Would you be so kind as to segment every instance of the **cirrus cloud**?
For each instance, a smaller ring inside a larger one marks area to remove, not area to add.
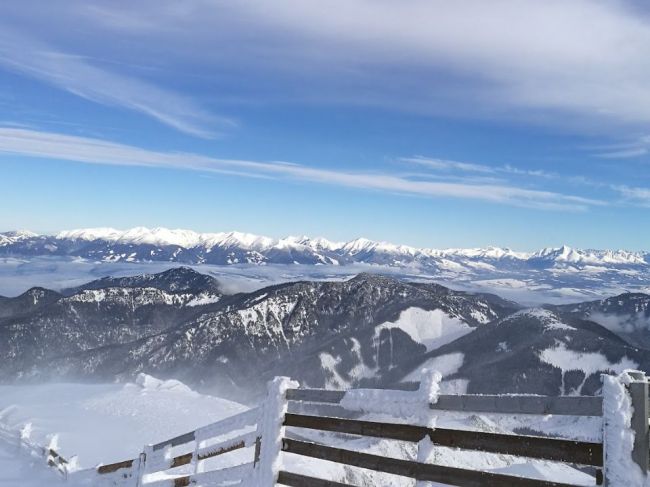
[[[93,138],[15,128],[0,128],[0,153],[39,158],[71,161],[92,164],[147,167],[199,171],[205,173],[222,173],[245,177],[271,177],[275,179],[316,183],[334,186],[378,191],[399,194],[438,198],[457,198],[482,201],[536,209],[582,211],[594,206],[606,205],[603,201],[579,196],[526,188],[503,184],[467,184],[459,182],[438,182],[409,178],[389,173],[352,172],[318,168],[282,161],[262,161],[216,158],[194,153],[161,152]]]

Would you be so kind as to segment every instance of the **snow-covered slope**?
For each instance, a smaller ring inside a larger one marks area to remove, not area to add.
[[[453,392],[484,393],[502,392],[513,393],[529,393],[549,395],[594,395],[601,389],[601,373],[619,373],[625,369],[650,370],[650,351],[630,345],[615,333],[577,313],[568,313],[540,308],[519,310],[505,318],[485,325],[449,344],[427,354],[429,364],[437,366],[446,371],[445,378],[451,385],[464,385],[464,391],[457,388]]]

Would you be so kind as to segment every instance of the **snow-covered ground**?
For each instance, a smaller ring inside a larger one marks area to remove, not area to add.
[[[7,487],[47,487],[51,485],[66,485],[61,482],[56,473],[52,471],[43,465],[43,459],[32,459],[26,455],[18,454],[16,449],[0,441],[0,486]]]
[[[59,384],[12,386],[0,385],[0,424],[16,432],[27,428],[31,431],[30,440],[41,445],[54,444],[61,455],[70,460],[76,456],[79,468],[91,467],[101,463],[110,463],[137,457],[145,444],[154,443],[173,437],[248,409],[235,402],[196,393],[178,381],[160,381],[149,376],[141,375],[136,384]],[[17,485],[4,482],[0,472],[0,486],[7,487]]]

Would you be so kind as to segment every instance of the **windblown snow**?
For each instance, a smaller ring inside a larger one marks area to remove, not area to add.
[[[56,434],[60,454],[67,458],[77,456],[79,467],[90,467],[102,462],[109,463],[136,457],[146,444],[164,440],[245,410],[244,406],[231,401],[197,393],[180,382],[173,380],[163,381],[141,374],[135,383],[123,384],[73,384],[69,383],[19,386],[0,385],[0,423],[15,431],[19,431],[27,424],[31,424],[31,438],[38,444],[48,444]]]

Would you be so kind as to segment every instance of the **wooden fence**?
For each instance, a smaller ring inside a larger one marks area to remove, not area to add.
[[[568,487],[568,484],[485,471],[439,465],[421,461],[393,458],[307,441],[305,431],[326,432],[418,444],[426,438],[435,446],[563,463],[592,471],[595,485],[608,484],[607,417],[603,417],[603,397],[556,397],[513,395],[440,395],[434,403],[424,405],[432,416],[437,411],[490,414],[585,416],[602,418],[602,441],[592,442],[562,438],[440,428],[389,421],[369,421],[361,418],[362,412],[351,410],[345,400],[347,391],[302,389],[286,378],[278,378],[270,384],[266,401],[259,407],[157,444],[147,446],[138,458],[99,467],[92,471],[96,478],[92,485],[128,487],[154,486],[161,487],[240,485],[262,487],[278,484],[296,487],[341,487],[349,484],[318,478],[308,472],[292,472],[278,467],[278,457],[286,453],[414,479],[463,486]],[[630,428],[635,432],[631,460],[646,475],[650,469],[648,382],[643,373],[630,373],[626,384],[631,416]],[[206,469],[206,461],[249,447],[250,460],[231,467]],[[384,400],[390,402],[419,392],[372,390],[379,410]]]
[[[286,413],[284,426],[418,443],[427,436],[435,446],[502,454],[595,467],[595,484],[603,484],[603,444],[535,436],[503,434],[442,428],[430,428],[406,424],[368,421]],[[493,473],[384,457],[285,438],[282,451],[332,461],[342,464],[403,476],[422,481],[435,481],[451,485],[468,486],[527,486],[534,487],[569,486],[565,484]],[[441,395],[435,404],[428,406],[434,410],[510,414],[541,414],[581,416],[600,416],[602,412],[602,397],[564,397]],[[337,404],[345,397],[345,391],[309,390],[288,390],[287,399],[314,403]],[[317,486],[341,486],[346,484],[326,481],[305,475],[281,471],[279,475],[279,484],[296,487]]]

